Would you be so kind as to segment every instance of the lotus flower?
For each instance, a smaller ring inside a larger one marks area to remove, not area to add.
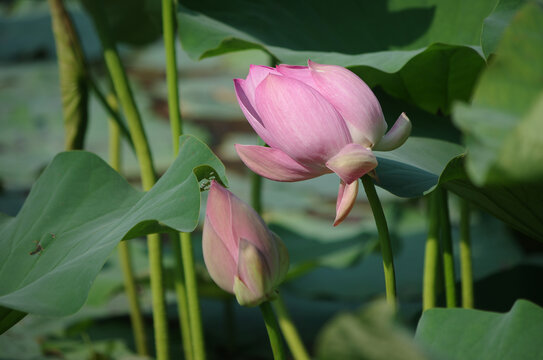
[[[358,191],[358,179],[376,168],[377,160],[372,150],[392,150],[402,145],[410,134],[412,124],[403,112],[389,132],[385,134],[387,127],[379,102],[366,84],[352,72],[340,66],[318,64],[308,60],[308,66],[279,65],[275,68],[251,65],[247,79],[234,79],[236,95],[242,111],[253,128],[270,147],[236,144],[236,150],[241,159],[252,171],[271,180],[291,182],[304,180],[334,172],[340,177],[340,184],[336,206],[335,226],[343,221],[353,207]]]
[[[216,182],[212,181],[208,198],[202,241],[204,260],[209,273],[211,277],[217,285],[226,291],[235,295],[238,302],[245,306],[255,306],[274,297],[276,288],[283,280],[287,272],[289,263],[287,250],[284,244],[274,233],[269,230],[260,216],[252,208]]]

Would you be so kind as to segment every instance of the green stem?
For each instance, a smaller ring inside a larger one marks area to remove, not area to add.
[[[187,292],[182,259],[181,242],[181,237],[179,233],[171,236],[172,249],[175,261],[175,267],[174,284],[177,300],[178,310],[184,351],[185,355],[185,359],[189,360],[193,358],[192,347],[192,342],[190,329],[189,314],[187,298]]]
[[[361,179],[369,202],[373,213],[378,231],[383,262],[384,272],[385,276],[386,296],[387,301],[394,309],[396,312],[397,304],[395,274],[392,249],[386,220],[381,203],[376,192],[372,179],[368,175],[364,175]]]
[[[136,348],[138,355],[145,356],[149,355],[146,338],[145,327],[142,314],[134,277],[129,242],[127,241],[121,241],[118,245],[118,253],[121,265],[125,290],[129,302],[130,316]]]
[[[152,295],[153,319],[153,323],[155,331],[155,340],[156,358],[159,360],[169,360],[168,330],[167,315],[164,291],[164,277],[162,265],[162,243],[159,234],[149,234],[147,237],[147,243],[149,255],[150,277],[150,282]]]
[[[109,162],[111,167],[115,170],[120,173],[121,169],[121,149],[120,132],[120,128],[118,124],[110,117],[108,120],[109,128]],[[113,108],[117,109],[118,105],[117,100],[113,92],[108,95],[107,103],[113,110]]]
[[[195,264],[192,246],[191,237],[190,233],[182,233],[180,236],[180,251],[175,252],[176,262],[177,266],[182,266],[184,273],[184,285],[186,289],[186,297],[184,300],[178,291],[178,301],[180,309],[185,305],[181,305],[185,301],[188,314],[188,315],[180,313],[183,328],[187,327],[187,320],[190,331],[182,330],[184,334],[183,337],[184,344],[188,336],[191,340],[190,357],[187,354],[187,346],[185,346],[186,358],[205,359],[205,348],[197,286],[197,281],[195,271]],[[179,149],[179,138],[182,134],[182,123],[179,100],[178,80],[176,54],[175,47],[175,19],[172,0],[163,0],[162,5],[163,27],[166,56],[166,67],[168,90],[168,104],[174,156],[177,156]]]
[[[262,214],[262,199],[261,195],[262,187],[262,177],[256,173],[252,173],[251,176],[251,204],[252,206],[258,214]]]
[[[265,323],[269,338],[269,339],[273,354],[275,360],[282,360],[286,359],[285,353],[282,340],[280,334],[279,327],[272,308],[269,302],[267,301],[260,305],[260,309],[262,313]]]
[[[291,318],[287,308],[279,293],[277,299],[273,303],[277,315],[279,326],[290,350],[295,360],[310,360],[310,357]]]
[[[193,354],[195,360],[205,359],[205,349],[202,325],[200,307],[197,288],[197,282],[194,263],[193,251],[190,233],[181,233],[181,245],[183,265],[185,274],[185,281],[187,289],[187,300],[189,312],[189,319],[191,331]]]
[[[258,214],[262,215],[262,177],[256,173],[253,172],[251,175],[251,198],[250,196],[252,206]],[[265,142],[260,138],[258,136],[257,145],[266,146]]]
[[[143,188],[146,192],[154,185],[155,175],[149,145],[144,131],[142,122],[124,69],[115,45],[107,19],[107,15],[104,11],[104,1],[87,1],[87,7],[92,17],[103,48],[104,58],[116,92],[127,119],[130,132],[135,148],[136,155],[139,163]],[[153,306],[153,316],[155,335],[156,356],[158,360],[169,360],[168,331],[163,283],[162,254],[162,244],[158,234],[150,234],[147,238],[149,257]]]
[[[460,256],[461,272],[462,294],[462,306],[465,308],[474,308],[473,282],[472,269],[471,248],[470,227],[470,214],[469,203],[465,200],[461,198],[460,219]]]
[[[127,241],[121,241],[117,248],[123,276],[124,287],[129,303],[131,324],[137,352],[140,356],[149,356],[147,345],[144,321],[136,288],[136,284],[130,251],[130,243]],[[109,161],[112,168],[119,172],[121,168],[121,152],[120,129],[119,125],[110,117],[109,122]],[[114,109],[118,107],[116,98],[112,93],[108,97],[108,104]]]
[[[85,2],[91,14],[103,48],[104,59],[112,80],[117,95],[127,120],[130,134],[134,144],[137,158],[140,166],[143,188],[146,192],[154,185],[155,177],[150,150],[139,112],[136,105],[126,74],[117,50],[115,42],[111,36],[111,31],[107,19],[107,15],[103,10],[104,6],[103,1],[97,0]]]
[[[454,261],[452,240],[450,218],[448,206],[448,198],[447,191],[441,188],[438,189],[440,196],[440,222],[442,241],[442,256],[444,275],[446,302],[448,308],[456,307],[456,299],[455,278]]]
[[[182,133],[182,123],[179,100],[178,78],[175,43],[175,19],[173,11],[173,0],[162,0],[162,13],[164,41],[166,55],[166,69],[168,93],[168,104],[174,156],[176,156],[179,150],[179,138]]]
[[[437,191],[435,191],[427,197],[429,205],[428,208],[429,228],[426,242],[423,279],[423,310],[427,310],[436,306],[436,296],[437,274],[438,267],[439,239],[439,209],[438,205],[439,201],[439,195]]]

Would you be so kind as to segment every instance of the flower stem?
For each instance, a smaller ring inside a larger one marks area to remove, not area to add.
[[[385,278],[386,294],[387,303],[393,307],[395,312],[397,308],[396,286],[395,279],[395,274],[392,249],[386,220],[381,203],[376,192],[373,182],[369,175],[365,175],[361,179],[369,202],[373,213],[378,231],[382,255]]]
[[[460,257],[461,271],[462,293],[462,306],[465,308],[473,308],[474,306],[473,286],[472,267],[471,250],[470,227],[470,213],[469,204],[465,199],[461,199],[460,218]]]
[[[124,287],[129,303],[131,324],[137,352],[140,356],[148,356],[149,354],[147,346],[145,329],[143,317],[137,292],[130,250],[130,243],[127,241],[121,241],[117,248],[123,276]],[[120,139],[121,131],[119,124],[114,119],[110,118],[108,122],[109,124],[109,161],[112,168],[119,172],[121,168],[121,143]],[[118,106],[116,96],[112,93],[108,95],[107,101],[109,106],[116,111]]]
[[[175,261],[175,265],[174,284],[177,302],[181,333],[185,358],[185,359],[189,360],[193,359],[191,334],[190,325],[190,317],[188,307],[187,292],[182,258],[181,243],[181,234],[177,233],[178,234],[172,234],[171,238],[172,250]]]
[[[157,360],[169,360],[168,327],[164,291],[163,285],[164,279],[162,265],[162,243],[159,234],[151,234],[147,236],[147,243],[149,255],[150,273],[150,282],[152,294],[153,318],[155,333],[155,340],[156,356]]]
[[[179,149],[179,138],[182,133],[182,122],[180,110],[178,82],[177,62],[176,58],[175,39],[175,20],[173,10],[173,0],[162,0],[162,11],[164,46],[165,44],[166,69],[168,96],[168,106],[174,156],[177,156]]]
[[[130,245],[128,241],[121,241],[118,245],[118,253],[122,269],[125,291],[129,301],[131,323],[133,331],[137,353],[142,356],[148,356],[149,354],[147,346],[145,328],[139,300],[137,292],[133,269],[130,249]]]
[[[428,210],[429,226],[425,249],[425,254],[423,280],[423,311],[432,308],[436,307],[436,294],[437,272],[438,268],[439,236],[439,195],[436,190],[427,197],[428,201]]]
[[[258,174],[253,172],[251,175],[251,205],[259,215],[262,215],[262,177]],[[258,136],[257,145],[265,146],[265,142]]]
[[[251,204],[257,213],[261,214],[262,212],[262,200],[261,196],[262,182],[262,177],[256,173],[252,173],[251,176]]]
[[[197,286],[191,237],[190,233],[181,233],[179,238],[172,240],[180,244],[180,250],[174,251],[176,266],[184,268],[184,284],[180,284],[181,278],[176,279],[176,286],[185,286],[186,292],[185,300],[178,291],[178,300],[182,325],[183,339],[185,346],[185,354],[187,359],[205,359],[205,348]],[[182,121],[180,109],[177,66],[175,44],[175,19],[172,0],[162,0],[162,8],[163,28],[166,57],[166,69],[168,89],[168,104],[174,157],[179,153],[179,138],[182,134]],[[186,342],[190,338],[191,342],[189,358],[188,347]],[[186,302],[186,311],[182,310],[183,302]],[[190,331],[186,331],[187,321]]]
[[[450,219],[448,205],[448,195],[446,190],[442,188],[439,188],[440,206],[440,222],[442,242],[442,256],[444,275],[446,300],[446,304],[448,308],[456,307],[456,300],[455,277],[454,262],[452,240]]]
[[[260,309],[262,313],[265,323],[269,338],[270,344],[273,352],[274,360],[282,360],[286,359],[284,348],[280,333],[279,327],[272,308],[270,302],[266,301],[260,305]]]
[[[295,360],[309,360],[310,357],[291,318],[287,308],[282,298],[279,293],[277,299],[272,302],[276,311],[280,329]]]
[[[120,58],[107,21],[107,14],[104,13],[103,0],[87,1],[89,11],[90,11],[102,45],[104,59],[109,72],[117,95],[127,120],[130,133],[135,149],[136,154],[140,167],[143,188],[146,192],[154,185],[155,177],[150,150],[139,112],[136,105],[125,71]]]
[[[187,289],[187,300],[189,312],[189,319],[191,331],[193,354],[193,358],[197,360],[205,359],[205,349],[202,325],[200,307],[197,289],[197,282],[194,263],[193,251],[190,233],[181,233],[181,243],[182,257],[185,274],[185,281]]]
[[[154,185],[155,175],[149,145],[144,131],[142,122],[123,66],[116,48],[107,19],[107,15],[104,11],[103,1],[96,0],[85,2],[91,15],[103,48],[103,55],[117,95],[127,120],[131,137],[133,141],[137,158],[139,163],[143,188],[146,192]],[[169,360],[168,331],[163,283],[162,254],[162,244],[158,234],[151,234],[147,236],[151,280],[150,278],[153,303],[153,316],[155,335],[156,359],[161,360]]]

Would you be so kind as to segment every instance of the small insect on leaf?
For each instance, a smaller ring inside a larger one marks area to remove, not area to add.
[[[31,252],[30,251],[29,255],[34,255],[38,253],[39,253],[40,256],[44,249],[42,246],[39,242],[35,242],[36,244],[36,245],[35,249]]]
[[[42,253],[49,242],[48,240],[49,240],[47,236],[44,240],[43,238],[39,241],[34,241],[35,245],[35,249],[29,253],[29,255],[33,255],[37,254],[41,255],[41,253]],[[56,234],[52,233],[48,233],[50,236],[51,240],[55,240],[56,238]]]

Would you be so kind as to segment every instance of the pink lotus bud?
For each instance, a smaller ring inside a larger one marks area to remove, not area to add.
[[[204,260],[210,275],[217,285],[226,291],[235,295],[238,302],[245,306],[255,306],[274,297],[276,287],[284,280],[289,266],[288,254],[285,245],[275,234],[270,231],[260,216],[247,204],[217,183],[213,181],[209,192],[202,241]]]
[[[356,198],[358,187],[351,185],[378,165],[372,150],[377,149],[381,151],[391,150],[402,145],[410,134],[411,124],[406,115],[402,114],[390,131],[385,135],[387,126],[379,102],[368,86],[355,74],[340,66],[319,64],[309,61],[307,66],[279,65],[275,68],[251,65],[247,79],[234,79],[236,94],[241,108],[253,128],[270,147],[235,145],[241,159],[250,169],[264,177],[278,181],[300,181],[333,172],[340,177],[341,183],[338,195],[335,226],[349,214]]]

